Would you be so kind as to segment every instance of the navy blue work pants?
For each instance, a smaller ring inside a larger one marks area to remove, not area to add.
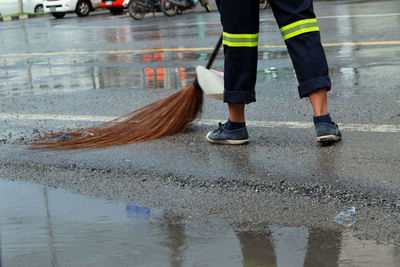
[[[259,20],[259,0],[216,0],[221,17],[221,21],[223,28],[223,39],[225,60],[224,65],[225,83],[224,102],[235,104],[250,103],[255,101],[255,87],[257,71]],[[319,29],[314,13],[312,0],[269,0],[271,7],[292,61],[299,84],[298,89],[301,98],[306,97],[310,94],[324,88],[330,91],[331,85],[325,53],[321,43]]]

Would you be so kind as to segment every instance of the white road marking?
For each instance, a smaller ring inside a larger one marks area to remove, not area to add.
[[[364,132],[370,132],[391,133],[400,133],[400,125],[391,125],[369,124],[346,124],[338,123],[341,130],[357,131]],[[295,128],[299,129],[304,128],[312,128],[315,124],[308,122],[301,122],[279,121],[246,121],[246,125],[250,127],[273,128]],[[196,124],[209,125],[217,125],[220,120],[199,120]]]
[[[118,117],[106,116],[76,115],[48,114],[20,114],[0,113],[0,119],[5,120],[47,120],[70,121],[84,121],[104,123],[115,119]],[[363,132],[392,133],[400,133],[400,125],[370,124],[343,124],[339,123],[340,129],[343,130]],[[314,123],[306,122],[275,121],[250,121],[245,122],[249,127],[272,128],[312,128]],[[199,125],[216,126],[220,120],[203,119],[201,120],[196,120],[193,124]]]
[[[16,114],[0,113],[0,119],[9,120],[48,120],[71,121],[81,121],[102,122],[106,122],[114,119],[117,117],[105,116],[101,116],[79,115],[73,115],[51,114]]]
[[[317,18],[324,18],[322,19],[328,18],[326,19],[335,18],[349,18],[366,17],[378,17],[395,16],[400,16],[400,13],[386,13],[388,14],[383,13],[381,14],[367,14],[349,15],[343,15],[325,16],[317,16]]]

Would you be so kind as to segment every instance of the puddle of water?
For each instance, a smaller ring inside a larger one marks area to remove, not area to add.
[[[192,83],[195,76],[195,66],[204,64],[209,56],[210,52],[162,52],[158,53],[117,54],[105,55],[79,55],[48,57],[40,56],[28,58],[20,57],[3,58],[0,64],[0,97],[49,93],[63,93],[97,89],[161,90],[180,89]],[[399,65],[389,65],[383,62],[360,67],[330,68],[330,74],[336,88],[346,88],[344,97],[365,94],[376,93],[376,90],[391,92],[398,90],[398,85],[389,78],[400,70]],[[297,82],[293,68],[283,65],[282,60],[289,60],[287,51],[280,49],[261,49],[259,55],[259,68],[257,74],[257,93],[258,97],[269,99],[281,95],[293,95],[293,90],[282,90],[286,85],[293,89]],[[223,70],[223,57],[221,53],[214,65],[215,69]],[[381,82],[382,78],[388,81],[383,89]],[[372,53],[375,49],[367,49]],[[270,66],[276,62],[277,66]]]
[[[118,89],[149,90],[156,89],[158,90],[183,88],[193,82],[195,73],[195,68],[175,67],[150,67],[142,69],[136,69],[122,66],[118,67],[110,67],[98,66],[94,67],[76,66],[53,66],[49,68],[45,66],[27,65],[26,68],[12,69],[0,74],[0,97],[24,95],[35,95],[47,93],[63,93],[83,91],[97,89]]]
[[[177,52],[179,53],[160,53],[113,55],[98,55],[83,57],[78,56],[58,57],[35,57],[31,59],[11,58],[3,59],[0,66],[0,97],[20,95],[30,95],[48,93],[62,93],[98,89],[130,89],[147,90],[156,89],[161,90],[182,88],[192,83],[195,75],[195,67],[175,67],[183,64],[187,61],[199,60],[203,63],[208,57],[208,53]],[[179,61],[181,64],[174,64],[172,68],[169,63],[160,64],[160,62]]]
[[[349,231],[340,233],[328,230],[316,230],[303,227],[286,227],[270,226],[268,233],[248,232],[235,232],[230,229],[218,229],[182,223],[182,218],[167,215],[161,210],[129,203],[97,199],[35,184],[0,180],[0,266],[189,266],[276,266],[280,267],[313,266],[397,266],[400,259],[400,246],[392,245],[378,245],[371,241],[361,241],[353,237]]]

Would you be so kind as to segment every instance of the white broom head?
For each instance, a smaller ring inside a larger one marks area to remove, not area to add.
[[[209,97],[214,98],[219,100],[223,100],[224,90],[224,73],[222,72],[210,69],[206,69],[205,67],[201,66],[197,66],[196,69],[196,74],[198,83],[205,94]]]

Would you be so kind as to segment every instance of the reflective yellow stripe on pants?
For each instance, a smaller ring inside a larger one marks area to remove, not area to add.
[[[223,32],[223,44],[232,47],[257,47],[258,45],[258,38],[259,34],[258,33],[250,34],[234,34]]]
[[[280,31],[282,35],[284,40],[286,40],[304,33],[319,31],[319,28],[317,23],[317,19],[313,18],[314,19],[308,19],[300,20],[280,28]]]

